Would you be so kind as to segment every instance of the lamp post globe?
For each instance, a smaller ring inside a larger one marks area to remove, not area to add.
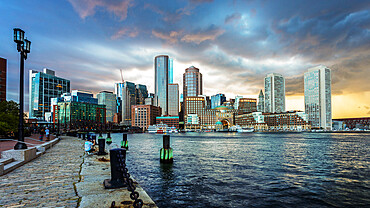
[[[16,42],[18,44],[22,44],[24,41],[24,33],[25,33],[22,29],[18,28],[14,28],[14,42]]]
[[[31,41],[30,41],[26,39],[24,39],[24,42],[23,49],[25,53],[30,53]]]

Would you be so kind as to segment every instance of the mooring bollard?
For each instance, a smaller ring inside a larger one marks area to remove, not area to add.
[[[77,133],[77,137],[80,138],[81,138],[81,133]]]
[[[96,134],[92,135],[92,138],[93,144],[96,144],[96,135],[94,135]]]
[[[127,151],[128,147],[127,134],[123,134],[123,138],[121,142],[121,148],[125,148]]]
[[[160,162],[163,163],[173,163],[173,151],[171,147],[170,146],[170,136],[168,135],[163,135],[163,148],[161,148],[160,153]]]
[[[111,149],[110,152],[110,157],[111,175],[111,179],[105,179],[103,183],[105,188],[105,189],[109,189],[120,188],[126,186],[123,173],[123,169],[127,167],[125,167],[126,155],[126,149],[117,148],[115,149]]]
[[[86,140],[86,134],[84,132],[82,135],[82,139],[85,140]]]
[[[107,142],[108,145],[112,143],[112,139],[109,131],[107,134],[106,144]]]
[[[107,153],[105,151],[105,139],[98,139],[98,142],[99,150],[97,154],[98,155],[106,155]]]

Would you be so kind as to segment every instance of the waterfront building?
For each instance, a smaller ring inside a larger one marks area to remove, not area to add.
[[[52,98],[51,99],[51,114],[54,115],[54,111],[58,105],[59,102],[73,102],[86,103],[98,105],[98,99],[94,97],[93,93],[87,91],[77,90],[72,90],[72,92],[70,93],[63,93],[60,97]]]
[[[64,93],[70,93],[70,81],[59,77],[55,76],[55,71],[45,68],[42,73],[34,70],[29,70],[29,118],[36,118],[40,120],[44,120],[45,113],[51,112],[51,98],[59,97]]]
[[[226,96],[223,94],[220,93],[212,96],[211,97],[211,108],[213,109],[220,106],[225,102],[226,102]]]
[[[106,109],[105,105],[100,105],[96,103],[83,102],[67,92],[64,96],[57,98],[53,98],[53,123],[57,124],[59,120],[59,124],[65,128],[70,128],[74,126],[76,127],[86,125],[86,122],[90,124],[106,123]]]
[[[325,66],[320,65],[316,67],[310,68],[304,75],[304,89],[305,107],[305,111],[313,128],[320,128],[328,130],[332,130],[332,117],[331,94],[331,70]]]
[[[7,60],[3,58],[0,57],[0,102],[2,101],[6,101],[6,91],[7,73]]]
[[[168,62],[169,72],[169,84],[173,84],[173,59],[171,58],[169,58],[169,64]]]
[[[341,122],[342,122],[343,126],[343,129],[347,129],[347,128],[352,130],[353,129],[359,129],[366,130],[370,129],[370,117],[361,117],[359,118],[347,118],[337,119],[333,119],[333,127],[338,126],[338,123]],[[336,123],[337,124],[334,124],[334,120]],[[338,131],[338,128],[337,129]]]
[[[179,129],[179,117],[177,116],[164,116],[160,117],[156,117],[156,124],[165,124],[169,127],[176,127],[174,128]]]
[[[152,125],[156,124],[156,118],[160,116],[161,114],[161,108],[156,106],[150,105],[134,105],[130,107],[132,107],[131,114],[131,126],[136,126],[141,128],[145,131],[150,125]]]
[[[169,84],[168,87],[168,115],[177,116],[179,115],[179,85],[177,84]]]
[[[247,113],[256,112],[257,110],[257,99],[251,98],[241,98],[239,99],[238,110],[238,114],[243,114]]]
[[[189,67],[190,68],[185,69],[185,73],[183,75],[183,97],[184,99],[189,96],[198,96],[203,94],[202,88],[203,90],[202,81],[202,75],[199,71],[199,69],[193,66]]]
[[[310,123],[309,125],[307,114],[301,111],[290,111],[282,113],[268,113],[256,112],[245,114],[235,116],[235,120],[236,124],[242,126],[240,127],[253,128],[256,130],[283,131],[303,131],[312,129]]]
[[[205,105],[205,101],[204,97],[198,96],[186,96],[184,102],[185,108],[184,117],[185,125],[185,129],[200,129],[200,124],[199,119],[200,115],[204,113]]]
[[[168,93],[169,75],[169,71],[168,67],[169,61],[169,57],[166,55],[160,55],[155,57],[155,61],[154,65],[155,69],[155,104],[160,107],[161,107],[162,111],[162,115],[168,115]]]
[[[261,88],[258,98],[257,111],[260,112],[264,112],[264,95],[262,90]]]
[[[235,99],[234,105],[234,109],[238,109],[239,107],[239,101],[242,97],[243,99],[243,96],[236,96]]]
[[[109,122],[113,122],[113,118],[115,113],[116,113],[116,105],[117,103],[116,94],[113,94],[113,92],[107,91],[102,91],[97,94],[98,104],[101,105],[105,105],[106,107],[106,121]]]
[[[269,73],[271,74],[267,74],[264,80],[265,91],[265,95],[264,106],[265,112],[272,113],[278,113],[285,112],[285,81],[284,77],[280,74],[274,73]]]

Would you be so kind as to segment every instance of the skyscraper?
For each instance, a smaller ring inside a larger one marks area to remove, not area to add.
[[[105,105],[106,107],[106,121],[109,122],[113,122],[113,117],[116,112],[116,95],[112,93],[114,92],[104,91],[102,91],[97,94],[98,102],[99,105]]]
[[[70,81],[59,77],[55,77],[55,71],[48,69],[44,68],[42,73],[34,70],[29,70],[29,118],[36,118],[44,120],[44,116],[46,112],[51,112],[51,98],[59,97],[64,93],[70,92]]]
[[[261,88],[258,99],[257,111],[260,112],[264,112],[264,95],[262,90]]]
[[[169,66],[168,68],[169,61],[169,57],[166,55],[160,55],[155,57],[155,61],[154,65],[155,71],[155,100],[156,100],[155,104],[160,107],[161,107],[162,111],[162,115],[168,115],[168,94],[169,74]]]
[[[223,94],[220,93],[212,96],[211,97],[211,108],[213,109],[220,106],[225,102],[226,102],[226,96]]]
[[[311,126],[315,128],[321,128],[329,130],[333,129],[332,128],[332,118],[331,95],[331,70],[325,66],[320,65],[316,67],[310,68],[304,75],[304,88],[305,108],[305,112],[308,116],[308,120],[311,122]]]
[[[173,59],[171,58],[169,58],[169,84],[172,84],[173,82]]]
[[[178,116],[179,112],[179,85],[177,84],[169,84],[168,89],[168,115],[177,116]]]
[[[136,104],[139,105],[144,105],[145,103],[145,98],[149,97],[148,96],[148,92],[147,87],[146,85],[138,84],[136,86],[136,93],[137,99]]]
[[[280,74],[274,73],[269,73],[271,74],[267,74],[264,80],[265,92],[265,100],[264,102],[265,106],[264,111],[270,113],[278,113],[285,112],[285,81],[284,77]]]
[[[183,97],[184,101],[188,96],[196,96],[201,95],[203,94],[202,89],[202,75],[199,71],[199,69],[193,66],[190,67],[186,69],[185,68],[185,73],[183,75]]]
[[[122,100],[122,120],[123,124],[127,125],[131,125],[131,106],[136,105],[137,98],[136,93],[136,86],[134,83],[125,81],[123,87],[121,88],[122,90],[121,98]]]
[[[7,75],[6,77],[7,69],[7,60],[3,58],[0,57],[0,102],[6,100],[6,87]]]

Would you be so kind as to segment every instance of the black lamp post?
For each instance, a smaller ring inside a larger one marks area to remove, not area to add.
[[[30,53],[30,48],[31,42],[28,40],[24,38],[24,31],[18,28],[14,28],[14,42],[17,43],[17,49],[21,56],[20,59],[20,81],[19,106],[20,104],[19,112],[19,116],[18,137],[18,141],[14,147],[15,150],[23,149],[27,149],[27,145],[24,142],[24,128],[23,124],[24,106],[24,62],[27,58],[27,54]]]

